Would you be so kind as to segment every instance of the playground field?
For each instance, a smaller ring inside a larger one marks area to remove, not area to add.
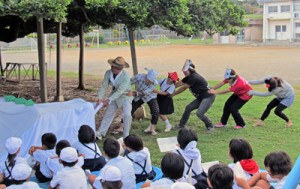
[[[293,84],[300,85],[300,79],[299,75],[300,65],[300,46],[263,46],[241,45],[176,45],[169,44],[157,46],[136,46],[137,53],[138,69],[140,73],[144,72],[144,68],[153,68],[162,76],[171,71],[178,71],[182,78],[181,70],[183,63],[187,58],[192,60],[196,66],[196,70],[208,80],[219,80],[223,78],[224,70],[228,67],[233,68],[241,75],[248,79],[256,79],[268,75],[274,75],[282,77]],[[109,67],[107,63],[107,59],[122,56],[131,64],[131,55],[129,46],[122,47],[102,48],[85,48],[84,61],[85,59],[84,73],[99,76],[99,80],[103,76],[105,72]],[[78,72],[79,48],[66,48],[62,50],[62,72]],[[2,51],[2,60],[3,64],[6,62],[37,62],[37,52],[20,52],[16,53]],[[56,70],[56,53],[53,49],[46,52],[46,60],[49,70]],[[128,68],[129,75],[132,75],[132,68]]]

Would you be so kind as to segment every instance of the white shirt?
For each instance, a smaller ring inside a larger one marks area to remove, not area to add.
[[[10,174],[9,173],[5,165],[5,162],[6,162],[7,166],[8,166],[9,162],[8,164],[8,161],[3,161],[1,161],[0,164],[0,174],[3,174],[5,178],[6,177]],[[25,159],[21,157],[16,157],[15,160],[15,164],[17,164],[22,163],[27,164],[27,163],[26,159]],[[10,171],[11,173],[12,168],[10,167],[8,167]],[[9,179],[12,179],[10,176]]]
[[[158,80],[158,84],[160,85],[160,91],[167,92],[170,94],[172,94],[175,90],[175,85],[173,83],[169,85],[167,82],[167,78],[163,78],[163,79]]]
[[[109,160],[104,167],[109,165],[114,166],[120,169],[122,175],[122,179],[121,180],[123,184],[122,189],[136,189],[135,174],[132,162],[128,159],[124,157],[119,156],[115,158]],[[99,180],[97,179],[96,179],[93,185],[94,188],[99,189],[103,189],[101,184]],[[100,173],[99,174],[100,176]]]
[[[59,170],[60,170],[64,168],[62,164],[59,162],[59,158],[57,157],[53,157],[55,158],[49,158],[47,161],[47,165],[53,174],[53,176],[55,176]],[[78,161],[75,166],[82,167],[83,163],[84,165],[84,160],[82,156],[80,156],[79,158],[78,156]]]
[[[180,149],[178,149],[178,150],[188,164],[192,163],[191,162],[191,160],[193,160],[191,168],[196,174],[196,175],[192,172],[192,176],[195,176],[201,174],[203,172],[201,160],[201,154],[198,148],[196,147],[197,143],[196,141],[191,141],[185,148],[184,150]],[[189,168],[187,164],[185,162],[184,174],[182,175],[188,175],[188,170]],[[178,154],[179,154],[176,149],[174,152]]]
[[[138,164],[136,164],[139,163],[143,167],[146,159],[146,163],[145,170],[149,174],[152,169],[152,165],[150,156],[150,152],[149,152],[148,148],[145,147],[141,150],[136,152],[137,151],[133,151],[128,154],[125,158],[130,157],[127,159],[131,158],[134,161],[133,164],[134,170],[135,170],[135,174],[142,174],[143,170]],[[137,163],[134,163],[135,162],[137,162]]]
[[[84,155],[84,159],[94,159],[95,157],[95,152],[88,148],[78,141],[76,142],[71,146],[77,150],[79,154],[83,154]],[[102,154],[97,144],[96,145],[96,150],[95,147],[95,143],[87,143],[89,144],[84,144],[86,145],[94,150],[102,156]],[[98,154],[96,158],[99,158]]]
[[[29,182],[26,182],[20,185],[17,185],[13,184],[15,185],[11,185],[7,187],[5,188],[7,189],[40,189],[39,185],[36,183],[31,181],[27,181]]]
[[[234,179],[234,183],[232,188],[235,189],[243,189],[237,185]],[[228,164],[228,167],[232,169],[233,170],[234,170],[235,164],[236,163],[232,163]],[[244,171],[245,174],[247,178],[248,181],[252,176],[248,173]]]
[[[72,166],[74,167],[65,167],[59,171],[57,173],[53,178],[50,183],[50,186],[53,188],[59,185],[60,188],[63,189],[87,189],[87,182],[86,177],[84,172],[81,168],[77,166]]]
[[[35,161],[40,163],[40,170],[43,175],[48,178],[52,178],[52,174],[48,166],[47,167],[47,162],[48,158],[50,158],[54,156],[57,156],[54,150],[52,149],[50,150],[38,150],[33,153],[33,157]]]

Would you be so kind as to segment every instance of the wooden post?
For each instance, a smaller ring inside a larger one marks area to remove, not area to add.
[[[56,38],[57,44],[56,53],[57,57],[56,68],[56,95],[55,100],[60,102],[65,100],[64,99],[64,98],[61,94],[61,37],[62,25],[60,21],[57,26],[57,33]]]
[[[45,67],[45,57],[44,38],[43,17],[37,17],[37,28],[38,46],[38,56],[39,64],[40,82],[40,92],[41,102],[47,103],[47,79],[47,75]]]

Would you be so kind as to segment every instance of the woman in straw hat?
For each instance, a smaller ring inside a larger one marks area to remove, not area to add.
[[[107,131],[111,124],[116,113],[116,110],[121,106],[123,110],[122,115],[124,126],[123,138],[129,135],[132,119],[131,113],[132,107],[132,101],[133,97],[130,95],[131,87],[130,78],[127,74],[124,69],[130,67],[123,57],[118,57],[114,59],[109,59],[108,62],[112,69],[107,70],[104,77],[101,88],[99,90],[97,104],[103,103],[103,105],[106,109],[99,129],[96,133],[97,137],[101,140],[106,135]],[[104,98],[106,91],[111,84],[112,90],[108,97]]]

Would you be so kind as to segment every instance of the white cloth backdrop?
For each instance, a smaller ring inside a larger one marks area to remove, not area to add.
[[[4,147],[6,138],[13,136],[21,138],[23,143],[21,149],[20,156],[25,157],[31,145],[41,146],[41,136],[47,132],[51,132],[55,134],[58,141],[62,139],[67,139],[72,145],[77,139],[78,131],[81,125],[85,124],[91,126],[95,131],[95,112],[93,104],[82,99],[74,99],[69,101],[39,104],[32,106],[18,105],[13,102],[5,102],[3,98],[0,98],[0,160],[6,159],[7,153]]]

